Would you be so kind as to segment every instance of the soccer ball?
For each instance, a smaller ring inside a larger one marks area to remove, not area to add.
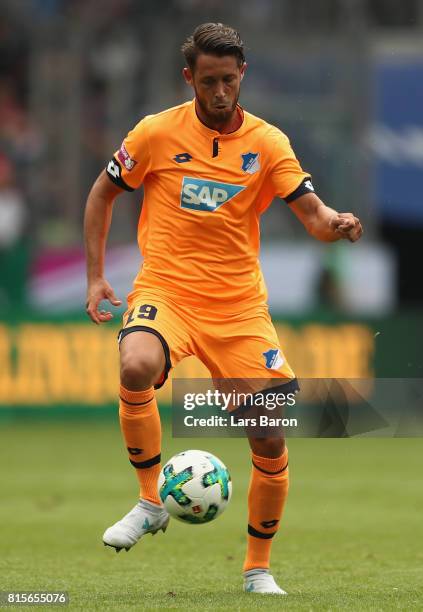
[[[211,453],[199,450],[187,450],[172,457],[164,466],[160,474],[158,484],[160,497],[166,509],[173,518],[192,524],[203,524],[215,519],[223,512],[230,500],[232,491],[232,484],[230,475],[225,465]]]

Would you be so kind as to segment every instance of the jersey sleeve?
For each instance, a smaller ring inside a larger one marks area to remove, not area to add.
[[[275,128],[272,134],[272,158],[270,172],[270,180],[273,186],[274,194],[282,198],[288,203],[307,193],[314,192],[310,174],[304,172],[291,147],[289,140],[285,134]]]
[[[121,146],[114,154],[107,166],[106,171],[110,179],[118,186],[128,191],[133,191],[141,186],[147,173],[149,172],[151,165],[151,153],[147,127],[144,118],[131,130],[123,141]]]

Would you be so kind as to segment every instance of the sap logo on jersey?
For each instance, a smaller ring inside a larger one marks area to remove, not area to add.
[[[187,209],[193,210],[213,212],[246,188],[244,186],[222,183],[189,177],[184,177],[183,180],[181,194],[181,207]]]

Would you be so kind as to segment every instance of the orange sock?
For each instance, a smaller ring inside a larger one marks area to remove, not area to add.
[[[248,496],[249,518],[247,542],[247,551],[243,569],[245,571],[256,568],[269,569],[272,539],[278,529],[289,487],[288,456],[287,447],[279,458],[265,458],[252,454],[253,465]]]
[[[161,504],[157,484],[158,478],[161,468],[160,462],[161,458],[161,427],[158,409],[153,387],[144,391],[129,391],[121,385],[120,390],[119,416],[122,433],[128,450],[130,463],[135,467],[140,486],[140,497],[156,504]]]

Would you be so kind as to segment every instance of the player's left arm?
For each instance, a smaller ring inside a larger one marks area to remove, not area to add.
[[[325,205],[315,193],[307,193],[288,203],[290,207],[307,230],[309,234],[321,241],[328,242],[333,242],[342,239],[346,239],[352,242],[359,240],[363,233],[362,226],[359,219],[351,212],[340,213]]]
[[[332,242],[342,239],[346,239],[355,242],[360,238],[363,232],[360,220],[351,213],[340,213],[325,205],[315,193],[310,175],[304,172],[291,147],[288,137],[275,127],[271,126],[264,142],[268,147],[267,152],[269,156],[269,176],[272,187],[273,194],[283,198],[310,234],[318,240],[326,242]]]

